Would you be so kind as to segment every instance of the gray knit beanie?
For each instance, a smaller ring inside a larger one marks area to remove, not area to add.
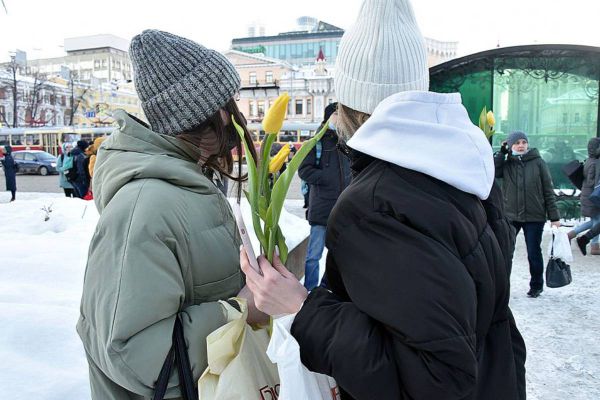
[[[527,136],[524,132],[520,131],[517,131],[513,132],[508,136],[507,141],[508,149],[510,149],[518,140],[523,139],[529,142]]]
[[[429,90],[429,74],[425,41],[419,29],[409,0],[364,0],[355,24],[345,32],[340,42],[336,65],[334,84],[337,98],[340,103],[355,110],[370,114],[382,100],[395,93],[414,90],[425,91]]]
[[[159,30],[146,30],[132,39],[129,51],[134,70],[135,86],[144,112],[153,130],[158,133],[172,136],[194,128],[206,121],[228,102],[240,88],[240,77],[232,64],[219,52],[206,48],[191,40]]]

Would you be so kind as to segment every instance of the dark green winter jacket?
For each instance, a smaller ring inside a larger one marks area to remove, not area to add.
[[[142,399],[151,398],[156,380],[172,343],[172,332],[176,314],[181,313],[189,357],[194,377],[198,379],[207,366],[206,336],[227,322],[226,311],[219,301],[236,295],[243,285],[243,278],[239,268],[239,237],[230,207],[225,197],[201,171],[195,160],[199,157],[198,150],[180,140],[153,132],[123,112],[114,113],[119,127],[104,143],[97,157],[93,182],[94,198],[100,217],[90,246],[81,305],[81,314],[77,328],[88,357],[93,400]],[[177,373],[174,367],[166,398],[179,396]]]
[[[539,151],[534,148],[522,156],[505,155],[499,151],[495,156],[496,178],[501,179],[506,216],[512,221],[523,222],[543,222],[547,220],[556,221],[560,220],[560,214],[557,208],[553,182],[546,164],[540,156]]]

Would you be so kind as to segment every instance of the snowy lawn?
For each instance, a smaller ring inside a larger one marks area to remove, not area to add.
[[[75,331],[88,245],[98,217],[93,203],[52,194],[19,193],[17,203],[8,203],[8,193],[0,193],[0,399],[72,400],[89,399],[87,368],[82,346]],[[585,400],[600,399],[600,256],[583,256],[574,248],[575,260],[571,263],[574,281],[569,287],[558,289],[545,288],[541,297],[533,299],[526,298],[529,276],[524,241],[520,234],[514,259],[511,303],[514,314],[528,347],[527,370],[528,400]],[[288,235],[292,241],[300,240],[307,231],[307,224],[298,222]],[[44,221],[46,213],[40,209],[50,206],[52,210],[49,221]],[[295,219],[288,215],[283,224],[294,224]],[[550,236],[548,230],[544,237],[544,251]],[[297,202],[289,202],[286,206],[297,207]]]

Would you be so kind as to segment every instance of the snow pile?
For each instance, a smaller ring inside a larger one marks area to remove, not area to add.
[[[36,400],[85,400],[90,398],[85,355],[75,330],[88,247],[98,216],[92,202],[65,198],[60,195],[19,193],[17,202],[8,203],[7,193],[0,193],[0,369],[0,399]],[[536,299],[527,298],[529,275],[523,235],[519,235],[514,259],[511,306],[528,348],[527,367],[528,400],[591,400],[600,398],[600,257],[584,256],[573,246],[573,283],[567,287],[558,289],[545,288],[543,295]],[[281,221],[288,243],[292,247],[303,239],[309,232],[307,221],[285,212]],[[288,201],[285,207],[300,217],[303,213],[299,201]],[[252,225],[246,205],[242,204],[247,226]],[[40,209],[50,206],[52,210],[49,221],[44,221],[46,213]],[[548,229],[544,235],[544,250],[551,235]]]

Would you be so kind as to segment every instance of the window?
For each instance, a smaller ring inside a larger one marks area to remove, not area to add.
[[[37,159],[34,154],[30,153],[25,153],[25,158],[24,156],[25,161],[37,161]]]
[[[265,106],[264,101],[258,101],[257,104],[257,108],[259,118],[264,116]]]
[[[265,74],[265,82],[268,83],[273,83],[273,72],[271,71],[267,71]]]
[[[251,85],[255,85],[257,84],[256,73],[254,72],[250,72],[249,75],[249,82]]]
[[[26,153],[15,153],[13,157],[16,160],[24,160],[24,154]],[[13,135],[12,139],[12,143],[15,144],[15,138]]]
[[[580,113],[575,113],[574,119],[574,123],[579,123],[580,121]]]
[[[568,115],[567,113],[563,113],[562,122],[563,124],[567,124],[568,122]]]
[[[101,63],[100,60],[94,60],[94,69],[99,69],[101,67]]]
[[[306,102],[306,111],[307,115],[312,115],[312,99],[307,99]]]
[[[299,99],[297,99],[295,103],[295,114],[298,115],[302,115],[303,113],[303,100]]]
[[[250,103],[250,116],[256,116],[257,114],[257,107],[256,102],[252,101]]]

